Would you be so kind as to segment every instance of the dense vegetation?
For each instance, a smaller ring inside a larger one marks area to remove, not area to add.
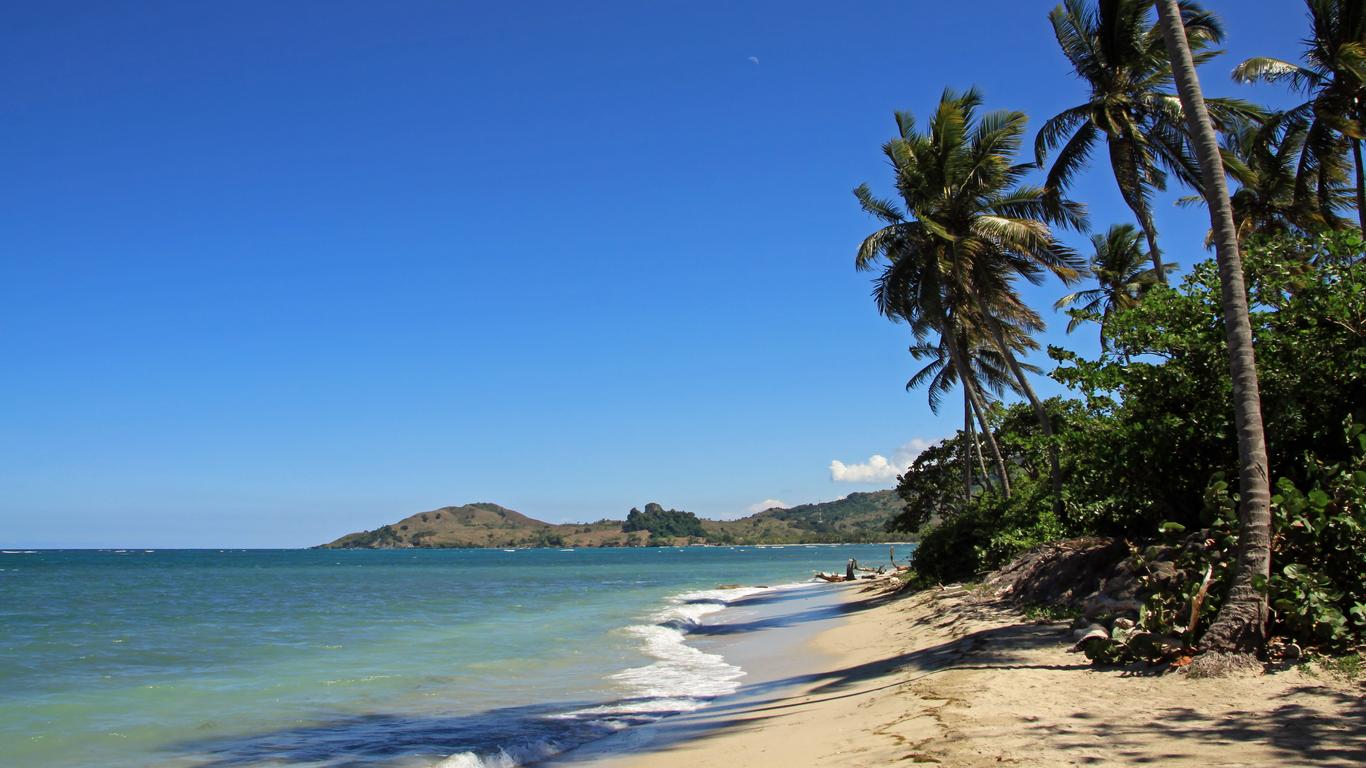
[[[634,508],[630,510],[622,527],[624,532],[648,531],[652,538],[663,539],[677,537],[704,537],[705,533],[700,520],[696,515],[690,512],[675,510],[665,510],[661,505],[652,502],[647,504],[644,511]]]
[[[1220,650],[1252,650],[1271,636],[1340,651],[1366,643],[1366,252],[1357,223],[1366,214],[1361,159],[1366,73],[1366,4],[1342,0],[1307,0],[1311,26],[1303,65],[1259,57],[1239,64],[1234,78],[1288,83],[1308,96],[1297,108],[1277,113],[1234,99],[1201,99],[1192,67],[1214,59],[1223,33],[1219,20],[1191,2],[1127,0],[1069,0],[1050,15],[1059,45],[1090,92],[1087,101],[1046,121],[1036,137],[1034,163],[1018,159],[1026,121],[1020,112],[982,112],[982,95],[946,91],[923,130],[908,113],[896,113],[897,135],[882,147],[894,174],[896,200],[879,198],[864,184],[854,195],[881,226],[857,249],[856,266],[879,271],[872,291],[879,312],[913,331],[912,355],[927,363],[906,386],[926,388],[936,411],[955,390],[963,399],[964,428],[921,454],[897,484],[902,507],[888,528],[922,533],[913,566],[924,580],[968,578],[1044,541],[1099,534],[1130,541],[1136,561],[1166,558],[1178,577],[1153,582],[1139,626]],[[1070,316],[1069,331],[1094,321],[1102,342],[1097,358],[1051,346],[1052,377],[1072,395],[1040,401],[1019,356],[1036,348],[1043,317],[1020,298],[1018,281],[1041,283],[1050,277],[1078,288],[1057,302]],[[1063,231],[1090,231],[1084,206],[1067,198],[1067,188],[1101,146],[1135,221],[1114,223],[1092,237],[1086,260],[1066,244]],[[1180,259],[1163,259],[1151,196],[1170,182],[1187,185],[1212,213],[1209,239],[1165,247],[1193,264],[1177,280]],[[1207,243],[1217,252],[1214,261],[1195,257]],[[1035,169],[1047,169],[1040,186],[1028,182]]]

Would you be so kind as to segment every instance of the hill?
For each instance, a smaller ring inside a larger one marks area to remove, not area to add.
[[[892,489],[865,493],[855,493],[835,501],[771,509],[736,520],[720,521],[701,519],[689,512],[667,510],[655,503],[647,504],[643,512],[634,509],[626,521],[603,520],[593,523],[550,524],[488,502],[447,507],[419,513],[373,530],[348,534],[326,544],[323,548],[459,548],[552,546],[557,547],[602,547],[699,544],[768,544],[866,542],[886,540],[883,525],[899,510],[900,502]]]
[[[884,528],[885,523],[901,511],[902,503],[893,489],[871,492],[852,493],[843,499],[795,506],[790,508],[774,508],[734,521],[704,521],[704,527],[713,543],[762,544],[787,543],[819,543],[884,541],[888,538]]]

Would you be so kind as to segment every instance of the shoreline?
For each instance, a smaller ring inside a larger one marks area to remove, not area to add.
[[[1094,669],[1078,654],[1067,653],[1072,630],[1067,622],[1036,623],[988,595],[958,587],[895,595],[861,584],[842,586],[837,616],[830,621],[794,622],[788,628],[804,635],[789,666],[806,666],[777,679],[748,681],[739,693],[624,736],[631,740],[565,752],[545,765],[587,765],[596,768],[688,768],[699,765],[794,766],[858,766],[910,762],[970,767],[1007,764],[1040,766],[1161,764],[1199,766],[1313,765],[1346,766],[1366,764],[1366,686],[1312,675],[1295,667],[1253,677],[1200,680],[1183,674],[1145,675],[1140,670]]]

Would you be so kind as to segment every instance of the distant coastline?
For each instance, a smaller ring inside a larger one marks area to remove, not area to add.
[[[854,493],[834,501],[783,508],[776,507],[735,520],[707,520],[685,511],[666,509],[654,502],[630,511],[625,520],[605,519],[589,523],[548,523],[493,503],[481,502],[421,512],[371,530],[350,533],[318,547],[337,549],[479,548],[553,547],[580,548],[711,545],[764,545],[877,543],[889,539],[884,526],[902,504],[893,490]]]

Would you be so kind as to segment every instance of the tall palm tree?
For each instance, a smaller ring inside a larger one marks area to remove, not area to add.
[[[890,201],[874,199],[865,184],[854,190],[865,210],[881,218],[887,225],[865,239],[856,258],[856,269],[869,269],[878,257],[887,260],[883,271],[874,284],[873,296],[880,313],[895,322],[908,321],[916,340],[923,340],[933,333],[937,335],[982,431],[991,454],[1006,497],[1010,496],[1009,476],[1003,456],[988,423],[985,398],[975,377],[971,375],[972,365],[968,347],[963,341],[966,328],[952,306],[943,272],[943,244],[931,235],[932,221],[908,218]],[[906,159],[904,153],[893,148],[896,139],[885,146],[890,157],[894,152]],[[898,122],[909,121],[909,115],[898,114]],[[904,129],[914,134],[913,122]]]
[[[1082,207],[1021,181],[1033,166],[1011,162],[1022,141],[1026,119],[1023,113],[1002,111],[976,116],[983,99],[974,89],[961,94],[946,90],[925,134],[918,131],[910,114],[897,113],[899,136],[883,146],[896,175],[896,187],[905,207],[874,197],[866,184],[854,191],[863,208],[886,224],[863,241],[855,261],[858,269],[867,269],[881,259],[886,265],[873,290],[880,310],[890,318],[907,320],[918,339],[937,333],[973,406],[1004,486],[1010,481],[985,417],[985,404],[970,374],[969,350],[959,341],[965,337],[990,339],[1039,415],[1042,431],[1051,436],[1051,425],[1016,358],[1008,327],[1031,328],[1027,309],[1010,284],[1014,275],[1037,281],[1048,273],[1070,282],[1079,276],[1077,255],[1053,237],[1049,224],[1084,228]],[[1056,447],[1053,451],[1056,483]]]
[[[1263,588],[1270,571],[1270,494],[1267,453],[1260,403],[1259,387],[1239,245],[1216,133],[1207,111],[1177,0],[1156,0],[1160,24],[1199,163],[1214,236],[1221,287],[1221,302],[1229,360],[1238,443],[1240,492],[1238,550],[1228,594],[1213,624],[1200,640],[1204,649],[1225,652],[1248,652],[1263,646],[1269,609]]]
[[[1307,95],[1307,101],[1287,111],[1288,118],[1307,126],[1297,175],[1299,196],[1316,195],[1325,205],[1331,192],[1331,176],[1345,172],[1346,149],[1349,144],[1355,168],[1356,203],[1360,227],[1366,232],[1366,176],[1363,172],[1362,143],[1366,133],[1366,5],[1359,0],[1306,0],[1312,31],[1302,58],[1304,66],[1271,57],[1255,57],[1243,61],[1233,72],[1234,79],[1243,82],[1286,82],[1294,89]]]
[[[1066,330],[1070,333],[1086,320],[1096,319],[1100,326],[1100,342],[1102,351],[1108,350],[1109,336],[1107,326],[1112,316],[1118,311],[1136,306],[1146,292],[1161,281],[1155,269],[1148,266],[1149,257],[1142,244],[1140,232],[1132,224],[1117,224],[1110,227],[1106,233],[1092,235],[1091,240],[1094,251],[1090,265],[1091,274],[1097,279],[1098,287],[1068,294],[1056,302],[1055,309],[1060,309],[1076,304],[1081,304],[1073,314]],[[1162,267],[1169,272],[1176,270],[1176,264],[1166,263]]]
[[[1160,35],[1150,18],[1151,0],[1067,0],[1051,12],[1049,17],[1058,43],[1077,76],[1089,85],[1088,101],[1065,110],[1044,123],[1035,141],[1035,156],[1041,167],[1048,153],[1060,147],[1047,174],[1046,186],[1061,193],[1087,163],[1098,142],[1104,140],[1120,194],[1143,230],[1155,272],[1164,283],[1167,271],[1163,268],[1151,206],[1152,193],[1166,189],[1169,174],[1198,191],[1201,182],[1183,126],[1179,99],[1168,91],[1173,78]],[[1221,41],[1224,33],[1217,19],[1193,2],[1181,2],[1182,17],[1197,64],[1221,53],[1209,47]],[[1217,117],[1256,116],[1257,110],[1248,103],[1234,100],[1210,100]]]

